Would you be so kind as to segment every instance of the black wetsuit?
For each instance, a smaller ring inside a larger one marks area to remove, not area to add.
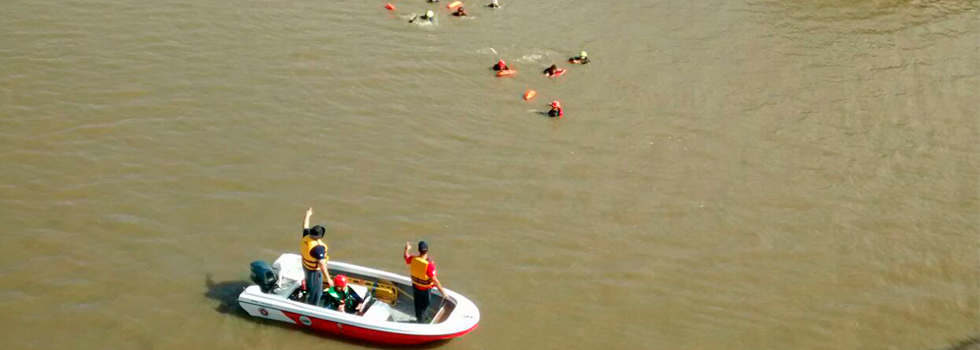
[[[589,57],[585,57],[577,56],[569,59],[569,62],[573,63],[586,64],[590,63]]]
[[[495,72],[496,71],[508,70],[508,66],[507,68],[506,65],[502,66],[498,63],[499,64],[495,64],[492,68]]]
[[[548,113],[549,117],[559,117],[563,115],[562,110],[561,108],[555,108],[553,107]]]

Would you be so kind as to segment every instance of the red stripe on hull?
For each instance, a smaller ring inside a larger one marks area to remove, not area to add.
[[[288,317],[301,327],[307,327],[319,332],[337,335],[341,335],[374,343],[393,345],[414,345],[427,343],[439,340],[455,338],[467,334],[475,329],[477,325],[459,333],[443,335],[416,335],[379,331],[317,318],[306,316],[312,324],[306,326],[300,319],[301,315],[286,311],[281,311]]]

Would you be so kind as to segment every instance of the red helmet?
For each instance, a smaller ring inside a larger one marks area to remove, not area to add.
[[[552,108],[553,107],[560,108],[560,102],[556,100],[551,103]]]
[[[347,285],[347,279],[345,275],[339,274],[334,277],[334,284],[336,287],[343,288]]]

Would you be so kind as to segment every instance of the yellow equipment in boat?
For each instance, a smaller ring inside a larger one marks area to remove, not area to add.
[[[353,283],[366,286],[373,291],[374,297],[389,304],[394,304],[397,299],[398,289],[393,284],[382,282],[374,282],[356,278],[348,277],[348,283]]]

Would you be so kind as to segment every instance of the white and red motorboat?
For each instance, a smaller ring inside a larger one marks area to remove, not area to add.
[[[418,323],[415,319],[412,283],[408,277],[342,262],[329,261],[328,268],[332,276],[340,273],[348,276],[348,284],[363,300],[364,308],[358,313],[346,313],[301,302],[304,273],[300,256],[296,254],[283,254],[269,267],[265,263],[257,262],[252,264],[252,280],[258,284],[247,287],[238,297],[239,304],[251,316],[286,322],[321,332],[354,338],[374,343],[401,345],[418,344],[459,337],[472,331],[477,327],[480,317],[479,309],[467,298],[448,289],[444,298],[436,289],[432,289],[430,306],[426,311],[426,323]]]

